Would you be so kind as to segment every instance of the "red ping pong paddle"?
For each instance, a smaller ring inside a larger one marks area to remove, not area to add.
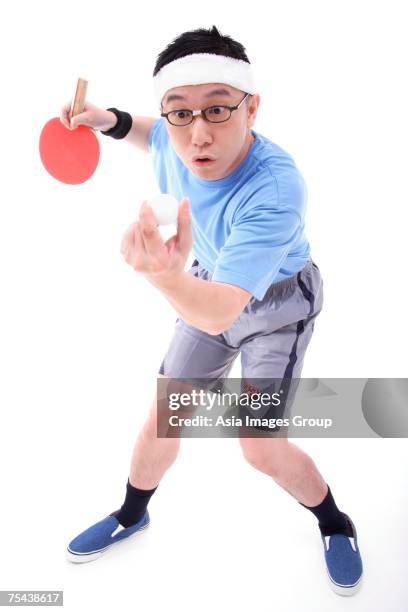
[[[100,151],[99,142],[94,132],[91,128],[81,125],[71,131],[63,125],[58,116],[46,123],[41,132],[39,146],[41,160],[48,173],[59,181],[69,184],[79,184],[84,182],[92,176],[98,164]],[[75,96],[69,115],[70,118],[82,112],[84,108],[87,85],[87,81],[79,78]]]

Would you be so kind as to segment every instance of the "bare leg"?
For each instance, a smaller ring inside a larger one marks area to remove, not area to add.
[[[261,438],[240,438],[241,446],[245,457],[252,466],[270,476],[283,488],[298,501],[307,506],[315,506],[321,503],[327,494],[328,487],[313,461],[304,451],[284,438]]]
[[[152,489],[156,487],[167,470],[175,460],[179,450],[180,442],[180,438],[157,438],[157,394],[155,394],[148,417],[141,430],[137,438],[133,452],[129,480],[131,485],[138,488],[146,490]]]

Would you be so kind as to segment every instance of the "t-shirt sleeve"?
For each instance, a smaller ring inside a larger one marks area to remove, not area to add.
[[[158,118],[152,125],[149,133],[148,140],[148,145],[149,151],[153,154],[157,152],[160,147],[163,143],[163,139],[165,135],[163,132],[164,127],[162,118]]]
[[[268,200],[262,200],[262,195],[257,197],[257,203],[251,207],[247,207],[232,225],[230,234],[220,251],[211,280],[236,285],[252,293],[257,300],[262,300],[268,288],[272,284],[288,254],[303,232],[302,216],[304,192],[302,188],[286,189],[286,194],[291,193],[291,199],[290,204],[280,201],[278,188],[275,194],[271,193]]]

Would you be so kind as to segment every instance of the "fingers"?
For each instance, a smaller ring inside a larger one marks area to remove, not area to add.
[[[136,224],[132,224],[126,231],[124,234],[122,239],[120,251],[122,255],[126,258],[130,249],[133,247],[134,241],[134,225]]]
[[[71,106],[71,102],[67,102],[62,108],[60,112],[60,120],[66,128],[70,129],[70,125],[69,114]]]
[[[140,224],[137,222],[130,225],[123,237],[121,245],[121,253],[125,259],[126,262],[138,271],[144,271],[146,264],[146,253],[142,237],[141,238]]]
[[[165,242],[165,246],[170,257],[174,254],[173,253],[177,246],[177,235],[173,235]]]
[[[189,208],[189,200],[186,196],[181,202],[179,207],[177,224],[177,228],[178,242],[180,251],[183,255],[187,255],[191,249],[192,245],[192,241],[191,218]]]
[[[145,200],[141,206],[139,214],[140,224],[140,233],[146,252],[149,256],[159,257],[162,252],[163,254],[164,244],[161,235],[158,229],[157,221],[151,208]]]
[[[62,108],[60,112],[60,120],[66,128],[71,129],[76,129],[80,125],[86,125],[93,128],[96,120],[95,116],[98,110],[92,103],[86,102],[84,106],[83,112],[80,113],[71,118],[70,116],[71,106],[71,102],[67,102]]]
[[[146,263],[146,252],[142,236],[141,234],[140,223],[136,221],[135,225],[134,238],[135,268],[141,271],[143,270]]]
[[[131,225],[126,232],[122,240],[121,252],[127,262],[137,271],[148,274],[153,274],[161,273],[169,267],[169,261],[173,256],[175,251],[185,256],[189,254],[193,243],[188,198],[184,198],[180,204],[178,215],[177,235],[170,237],[165,244],[159,231],[157,220],[152,209],[145,200],[139,210],[139,221]]]
[[[70,129],[74,129],[79,125],[84,124],[88,124],[90,121],[90,113],[86,112],[83,112],[71,118],[70,116],[71,106],[71,102],[67,102],[62,108],[60,114],[60,120],[66,128]]]
[[[86,125],[90,126],[92,123],[92,118],[90,113],[88,112],[83,112],[78,114],[71,118],[70,123],[70,129],[74,129],[78,127],[78,125]]]

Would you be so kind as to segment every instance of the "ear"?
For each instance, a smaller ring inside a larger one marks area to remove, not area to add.
[[[250,101],[248,107],[248,128],[252,128],[255,123],[256,118],[258,109],[260,102],[260,95],[258,94],[253,94],[250,99]]]

